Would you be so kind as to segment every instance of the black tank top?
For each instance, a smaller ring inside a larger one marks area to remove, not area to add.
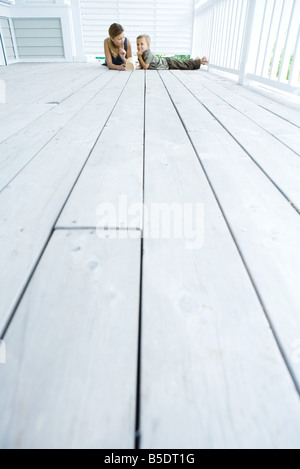
[[[116,58],[112,56],[112,63],[115,65],[122,65],[124,63],[120,56],[117,56]],[[127,53],[127,38],[125,38],[124,47]],[[107,66],[106,60],[105,63],[103,65]]]

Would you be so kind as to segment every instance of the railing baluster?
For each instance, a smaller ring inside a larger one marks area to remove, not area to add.
[[[270,72],[269,74],[269,78],[271,78],[272,77],[275,60],[275,58],[277,54],[278,42],[281,29],[283,16],[285,4],[284,0],[282,0],[282,6],[280,18],[277,34],[276,39],[274,50],[274,53],[272,59]]]
[[[205,20],[205,36],[206,38],[204,50],[203,49],[204,54],[208,54],[209,35],[209,11],[206,11]]]
[[[220,26],[219,33],[220,31],[219,40],[219,48],[218,63],[221,67],[222,53],[223,35],[223,27],[224,23],[223,22],[224,4],[223,0],[220,0]]]
[[[289,81],[289,85],[291,85],[294,81],[294,76],[297,72],[299,74],[299,70],[298,66],[300,65],[300,26],[299,26],[297,38],[294,51],[293,58],[290,71]],[[297,77],[297,82],[298,80],[299,75]]]
[[[216,26],[215,28],[216,22],[216,13],[214,5],[212,8],[211,19],[211,23],[212,39],[210,49],[210,54],[209,58],[210,62],[213,61],[214,61],[215,51],[215,44]]]
[[[220,5],[219,1],[216,5],[216,28],[215,26],[216,33],[215,52],[215,60],[214,58],[215,63],[218,63],[219,44],[220,34],[220,12]]]
[[[234,0],[235,19],[234,24],[233,35],[232,39],[232,43],[230,59],[229,67],[231,68],[232,66],[233,54],[235,42],[236,32],[237,21],[238,15],[238,0]]]
[[[270,20],[270,24],[267,38],[266,45],[263,62],[262,65],[261,76],[263,77],[266,64],[267,54],[269,47],[270,39],[271,35],[271,31],[273,26],[274,17],[278,0],[273,0],[273,6],[272,15]],[[272,54],[272,51],[271,52]]]
[[[230,64],[229,60],[230,54],[230,50],[232,46],[232,30],[234,6],[234,0],[230,0],[230,11],[229,9],[230,24],[228,34],[228,40],[226,58],[226,65],[229,69],[230,68]]]
[[[225,66],[225,62],[226,44],[226,28],[227,8],[228,0],[223,0],[223,8],[222,27],[222,32],[221,51],[221,57],[220,64],[223,66]]]
[[[221,16],[221,12],[220,3],[218,3],[217,6],[217,18],[216,37],[216,48],[215,63],[218,64],[219,60],[220,41],[220,34]]]
[[[250,1],[254,1],[252,0],[244,0],[243,4],[242,5],[242,18],[241,25],[243,25],[242,29],[241,27],[240,45],[240,49],[238,65],[238,70],[241,70],[242,61],[243,47],[244,42],[246,33],[246,23],[247,9]],[[245,1],[246,3],[246,12],[245,9]]]
[[[239,1],[239,19],[238,23],[239,23],[237,31],[236,51],[235,56],[235,64],[234,68],[238,69],[238,55],[239,49],[240,35],[242,20],[243,2],[244,0],[243,1]]]
[[[225,43],[224,62],[225,66],[228,67],[228,58],[229,48],[230,30],[229,26],[230,24],[230,17],[232,18],[231,14],[232,0],[228,0],[227,5],[227,16],[226,35]]]
[[[224,7],[223,26],[223,31],[222,50],[222,66],[226,67],[226,62],[225,62],[227,47],[227,42],[228,22],[229,17],[228,8],[228,4],[230,0],[226,0],[228,1],[224,1]]]
[[[211,50],[211,9],[209,9],[207,13],[207,43],[205,51],[204,51],[207,56],[210,57]]]
[[[261,29],[259,42],[258,46],[257,57],[256,62],[255,69],[254,73],[256,74],[257,73],[258,63],[260,55],[262,43],[262,39],[265,22],[267,7],[267,0],[265,0],[264,14],[263,15],[262,24]]]
[[[221,20],[222,22],[221,16],[222,18],[221,11],[221,4],[219,1],[217,4],[217,13],[218,17],[217,24],[217,32],[216,51],[216,61],[215,59],[216,64],[220,63],[220,48],[221,40],[220,42],[221,32]]]
[[[203,55],[203,51],[206,50],[207,46],[207,42],[208,30],[207,21],[208,15],[207,17],[207,12],[206,10],[204,17],[204,35],[203,48],[201,54],[202,55]]]
[[[241,33],[242,20],[243,12],[243,1],[241,1],[239,2],[240,6],[240,11],[239,26],[237,36],[237,41],[235,59],[235,64],[234,68],[237,69],[238,69],[239,65],[238,61],[239,59],[238,51],[239,47],[239,41]]]
[[[282,73],[283,69],[284,69],[286,53],[287,51],[287,47],[289,40],[291,31],[292,23],[293,19],[294,21],[294,15],[296,7],[296,0],[294,0],[290,16],[290,19],[287,33],[284,49],[280,66],[279,74],[278,79],[279,83],[281,81]]]
[[[209,63],[214,62],[213,56],[214,58],[215,41],[214,43],[215,35],[215,8],[216,7],[212,6],[211,11],[211,17],[210,30],[211,38],[209,52],[209,60],[211,62]]]

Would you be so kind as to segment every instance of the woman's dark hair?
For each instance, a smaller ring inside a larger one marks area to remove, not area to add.
[[[124,32],[124,28],[119,24],[115,23],[111,25],[108,32],[109,32],[109,34],[110,38],[114,39],[117,36],[123,33]]]

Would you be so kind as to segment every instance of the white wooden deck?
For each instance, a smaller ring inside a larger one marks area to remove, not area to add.
[[[6,82],[8,103],[0,105],[0,337],[6,341],[7,363],[0,365],[0,448],[135,448],[136,433],[140,448],[300,448],[300,212],[300,114],[295,107],[288,107],[206,72],[110,72],[97,64],[20,64],[0,69],[0,79]],[[128,203],[204,203],[204,247],[188,251],[185,239],[143,239],[143,218],[136,218],[135,238],[115,239],[115,232],[129,228],[124,223],[109,228],[103,240],[96,235],[98,203],[107,202],[118,205],[119,195],[128,196]]]

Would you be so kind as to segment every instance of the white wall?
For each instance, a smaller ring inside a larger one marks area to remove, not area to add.
[[[192,47],[194,4],[194,0],[115,0],[106,1],[92,0],[81,0],[81,9],[83,29],[85,53],[92,56],[98,55],[103,56],[104,52],[103,42],[108,35],[108,28],[114,22],[122,24],[125,29],[126,34],[134,45],[134,52],[136,48],[135,43],[136,38],[139,34],[146,33],[150,35],[152,40],[151,48],[158,54],[166,55],[183,54],[190,54]]]
[[[37,58],[63,58],[65,57],[61,23],[60,18],[21,18],[13,20],[14,29],[19,57],[20,59]]]
[[[15,0],[15,4],[5,8],[6,14],[1,16],[12,18],[16,28],[16,36],[15,47],[18,60],[18,48],[20,48],[20,61],[85,61],[87,56],[93,58],[104,55],[103,43],[108,34],[108,27],[115,22],[121,23],[125,29],[127,37],[132,41],[134,53],[136,49],[135,43],[137,35],[144,33],[150,34],[152,40],[151,47],[156,54],[168,55],[183,54],[191,54],[192,46],[195,0]],[[36,19],[51,19],[52,23],[59,17],[61,24],[61,34],[50,35],[48,43],[43,33],[42,20],[39,25]],[[21,20],[27,28],[19,28]],[[27,29],[23,38],[20,29]],[[0,17],[1,15],[1,5],[3,0],[0,0]]]

